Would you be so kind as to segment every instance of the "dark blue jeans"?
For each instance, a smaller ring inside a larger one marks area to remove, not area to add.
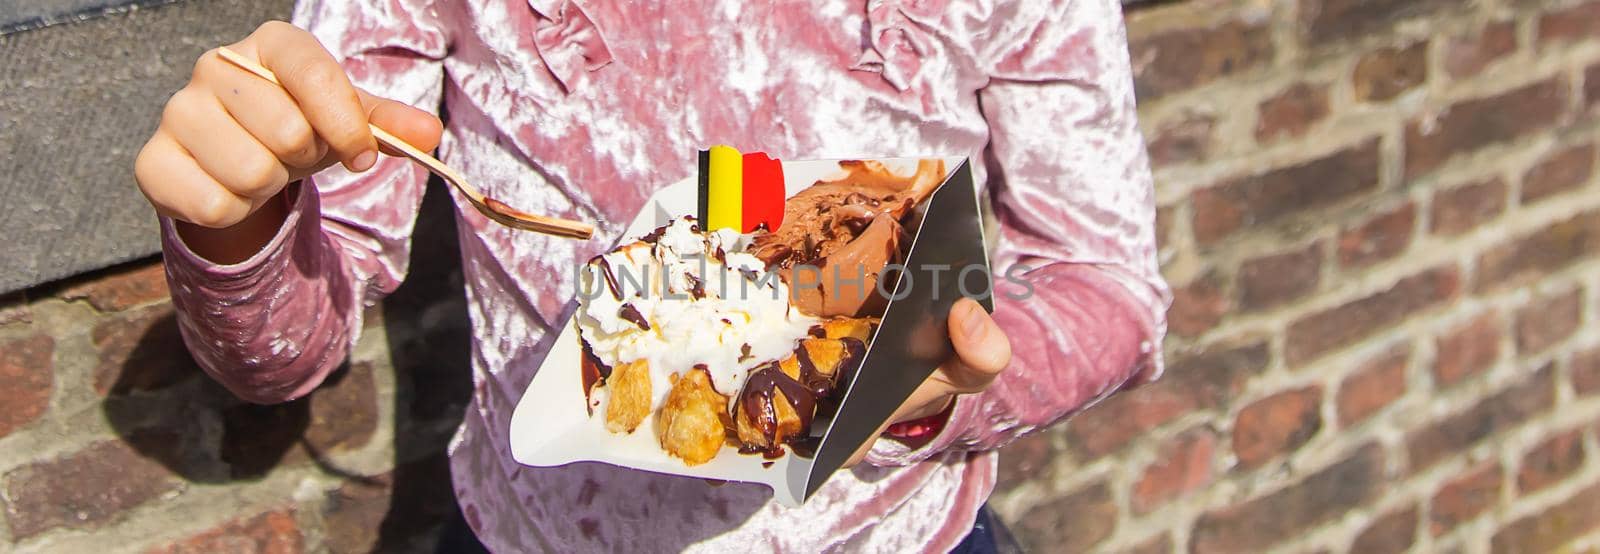
[[[1020,546],[1016,543],[1009,531],[986,504],[977,512],[973,528],[965,539],[952,550],[952,554],[1008,554],[1021,552]]]
[[[984,505],[977,514],[973,528],[967,537],[952,550],[952,554],[992,554],[1021,552],[1009,532],[988,507]],[[457,517],[445,526],[441,534],[437,552],[441,554],[486,554],[487,550],[476,538],[463,518]]]

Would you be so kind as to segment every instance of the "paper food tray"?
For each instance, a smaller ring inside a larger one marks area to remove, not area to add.
[[[545,468],[588,460],[677,476],[766,484],[780,502],[794,507],[804,502],[856,451],[935,368],[953,353],[945,323],[949,310],[961,294],[957,276],[966,278],[966,291],[993,291],[983,241],[983,224],[969,162],[963,158],[944,158],[947,173],[938,189],[918,207],[906,228],[911,235],[904,273],[899,276],[880,325],[852,379],[848,367],[841,370],[848,380],[839,384],[840,400],[835,413],[817,413],[811,435],[821,437],[812,458],[791,452],[772,460],[728,446],[708,463],[691,467],[664,452],[655,438],[655,417],[648,418],[631,434],[607,432],[601,414],[589,415],[580,369],[582,355],[575,316],[569,318],[514,412],[509,430],[512,455],[521,464]],[[661,189],[651,197],[623,235],[624,244],[697,209],[697,182],[692,177]],[[786,196],[791,196],[816,182],[843,174],[836,160],[782,161]],[[901,174],[912,174],[919,158],[877,159]],[[986,297],[979,302],[992,311],[992,302]],[[983,271],[962,271],[977,264]]]

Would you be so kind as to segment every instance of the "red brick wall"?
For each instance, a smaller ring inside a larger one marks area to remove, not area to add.
[[[1600,194],[1594,179],[1600,96],[1600,1],[1414,0],[1210,1],[1165,3],[1128,14],[1142,115],[1157,176],[1163,266],[1176,291],[1165,379],[1118,397],[1005,450],[995,507],[1034,551],[1235,552],[1276,548],[1292,552],[1507,551],[1600,547],[1600,333],[1586,326],[1600,306]],[[454,509],[441,453],[468,394],[460,275],[442,264],[423,264],[398,294],[374,310],[350,369],[306,400],[272,408],[243,405],[198,373],[181,348],[158,269],[148,261],[0,298],[0,550],[209,552],[237,545],[269,552],[403,550],[425,544]],[[438,210],[417,241],[422,260],[455,257],[448,215]]]
[[[205,377],[189,358],[178,335],[161,267],[153,259],[0,298],[0,550],[63,552],[431,552],[442,523],[457,513],[443,450],[463,412],[470,391],[465,304],[457,264],[419,264],[400,292],[369,312],[363,338],[347,368],[306,399],[277,406],[246,405]],[[449,211],[435,192],[428,197],[418,239],[417,259],[458,258]]]
[[[1235,552],[1274,548],[1294,552],[1480,551],[1529,552],[1559,548],[1600,549],[1600,332],[1590,326],[1600,295],[1600,194],[1594,179],[1600,96],[1600,2],[1489,0],[1173,2],[1128,13],[1141,115],[1157,177],[1162,265],[1176,292],[1167,347],[1169,370],[1163,381],[1107,400],[1062,426],[1010,446],[1002,457],[1002,481],[994,502],[1024,542],[1040,551]]]

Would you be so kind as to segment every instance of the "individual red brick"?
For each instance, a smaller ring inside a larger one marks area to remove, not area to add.
[[[1600,62],[1588,67],[1584,73],[1584,102],[1586,106],[1592,107],[1600,103]]]
[[[1589,2],[1546,13],[1540,17],[1538,25],[1538,37],[1541,45],[1559,41],[1577,41],[1590,40],[1595,36],[1600,34],[1600,2]]]
[[[1528,515],[1502,528],[1493,537],[1489,551],[1498,554],[1510,554],[1526,552],[1594,552],[1590,549],[1573,550],[1566,544],[1586,533],[1600,527],[1600,484],[1577,492],[1567,499],[1542,511]]]
[[[380,531],[392,500],[389,494],[392,484],[392,476],[386,474],[374,482],[349,482],[329,494],[325,507],[324,523],[329,529],[327,547],[331,552],[379,552]]]
[[[230,465],[232,477],[250,478],[262,475],[278,465],[297,463],[310,459],[312,454],[323,455],[356,449],[366,444],[376,430],[378,420],[376,393],[370,363],[357,363],[348,370],[333,375],[309,396],[292,402],[268,406],[249,404],[235,406],[223,411],[223,431],[220,447],[220,459]]]
[[[1503,470],[1497,462],[1472,468],[1444,483],[1432,498],[1430,531],[1436,536],[1442,535],[1454,529],[1459,525],[1474,518],[1494,505],[1500,495]]]
[[[1184,432],[1169,440],[1159,447],[1155,461],[1145,468],[1140,478],[1133,486],[1130,503],[1134,513],[1146,513],[1188,493],[1209,484],[1213,477],[1212,462],[1217,440],[1215,432],[1207,427],[1198,427]]]
[[[1582,288],[1576,288],[1567,292],[1551,296],[1535,298],[1518,311],[1515,332],[1516,343],[1519,352],[1525,354],[1536,353],[1554,345],[1572,335],[1582,325]]]
[[[1254,468],[1280,455],[1291,452],[1311,439],[1322,427],[1320,408],[1322,390],[1320,386],[1312,386],[1277,393],[1257,401],[1243,408],[1236,418],[1232,437],[1240,468]]]
[[[1497,312],[1488,310],[1463,324],[1448,331],[1436,341],[1436,357],[1433,369],[1436,382],[1441,386],[1454,384],[1469,376],[1483,372],[1493,365],[1500,355],[1500,335],[1501,323]]]
[[[1521,195],[1521,203],[1528,204],[1555,194],[1585,185],[1593,174],[1593,165],[1595,150],[1593,144],[1582,144],[1557,151],[1539,162],[1524,174]]]
[[[305,435],[306,444],[320,452],[336,452],[356,449],[367,444],[376,430],[378,421],[377,395],[371,363],[353,363],[349,370],[333,376],[323,383],[310,397],[310,424]]]
[[[1151,165],[1156,168],[1205,160],[1213,150],[1214,130],[1217,121],[1213,115],[1189,112],[1163,125],[1157,129],[1147,143],[1147,149]]]
[[[1220,408],[1242,391],[1249,378],[1263,371],[1270,359],[1265,341],[1230,347],[1217,346],[1208,351],[1173,359],[1163,378],[1149,385],[1117,394],[1075,416],[1066,426],[1069,445],[1085,457],[1096,458],[1118,450],[1147,431],[1186,414]]]
[[[1307,39],[1312,44],[1320,45],[1329,42],[1363,37],[1387,27],[1397,20],[1428,14],[1445,7],[1465,5],[1464,0],[1413,0],[1405,2],[1373,2],[1362,0],[1308,0],[1300,4],[1299,14],[1308,33]]]
[[[102,276],[98,275],[88,281],[71,286],[61,293],[61,297],[68,300],[87,300],[94,308],[103,312],[121,311],[135,306],[169,298],[169,293],[163,264],[158,261],[153,263],[141,263],[121,268]]]
[[[1116,529],[1117,509],[1107,484],[1103,480],[1034,507],[1021,515],[1016,525],[1017,534],[1027,552],[1082,552],[1104,541]]]
[[[358,553],[408,551],[450,519],[460,517],[452,486],[448,459],[441,454],[400,465],[392,472],[373,477],[347,481],[337,489],[327,494],[323,503],[323,548],[329,553]]]
[[[1585,460],[1581,430],[1574,429],[1551,437],[1529,451],[1524,457],[1517,478],[1519,493],[1525,495],[1537,491],[1570,477],[1583,467]]]
[[[1338,253],[1341,264],[1348,267],[1364,267],[1393,257],[1404,251],[1409,244],[1415,227],[1416,211],[1413,203],[1407,202],[1399,206],[1376,215],[1359,226],[1345,231],[1339,235]]]
[[[0,342],[0,406],[5,406],[0,411],[0,437],[4,437],[36,420],[47,411],[52,393],[54,368],[53,360],[54,340],[50,335],[38,334],[29,337]]]
[[[1493,219],[1505,210],[1507,187],[1501,179],[1495,178],[1436,192],[1434,197],[1431,215],[1431,228],[1434,233],[1444,235],[1457,235],[1473,229]]]
[[[1261,102],[1258,107],[1258,122],[1254,133],[1258,141],[1265,142],[1282,137],[1298,137],[1304,135],[1313,125],[1326,117],[1329,113],[1329,95],[1327,86],[1307,83],[1298,83],[1287,88],[1276,95]]]
[[[1405,134],[1405,176],[1409,179],[1426,173],[1438,167],[1454,156],[1496,143],[1512,140],[1556,124],[1565,112],[1567,87],[1561,78],[1552,78],[1495,95],[1467,100],[1454,104],[1434,115],[1430,121],[1419,119],[1408,123]]]
[[[1301,164],[1272,170],[1261,174],[1227,180],[1196,192],[1193,197],[1195,238],[1202,244],[1214,243],[1244,226],[1267,224],[1287,215],[1312,211],[1349,199],[1376,188],[1379,174],[1378,141],[1374,139]]]
[[[1497,433],[1511,429],[1532,417],[1549,409],[1554,401],[1553,370],[1547,366],[1526,380],[1512,385],[1484,399],[1477,404],[1461,412],[1439,420],[1410,434],[1406,441],[1411,471],[1420,471],[1453,454],[1464,451],[1481,441]]]
[[[1392,99],[1400,94],[1421,84],[1427,79],[1427,41],[1421,41],[1402,48],[1394,47],[1381,48],[1362,56],[1357,62],[1352,78],[1355,98],[1362,101],[1382,101]]]
[[[1056,450],[1053,444],[1053,433],[1046,431],[1028,435],[1006,446],[999,451],[998,471],[995,488],[1000,491],[1009,490],[1019,485],[1028,483],[1049,468],[1049,464],[1056,455]]]
[[[1352,543],[1350,551],[1354,553],[1369,554],[1396,554],[1408,551],[1415,542],[1418,522],[1418,510],[1414,505],[1405,509],[1385,514],[1379,517],[1365,528]]]
[[[1578,352],[1573,355],[1571,366],[1572,379],[1575,391],[1580,395],[1600,393],[1600,348],[1595,348]]]
[[[1558,222],[1490,248],[1478,257],[1476,289],[1481,292],[1524,283],[1533,277],[1559,270],[1600,251],[1600,212],[1586,212]]]
[[[1307,530],[1332,520],[1378,497],[1385,485],[1382,450],[1379,445],[1369,444],[1342,460],[1307,476],[1299,482],[1259,497],[1204,513],[1196,521],[1191,535],[1190,550],[1201,554],[1263,551],[1281,541],[1301,535]]]
[[[1133,36],[1130,45],[1130,57],[1141,62],[1133,65],[1136,94],[1141,101],[1149,101],[1264,64],[1271,59],[1273,52],[1269,21],[1264,18],[1255,22],[1235,20],[1207,28],[1188,27],[1147,36]]]
[[[1304,316],[1290,324],[1287,335],[1286,358],[1291,365],[1295,366],[1394,325],[1418,313],[1454,297],[1459,289],[1459,273],[1454,266],[1442,266],[1421,272],[1400,280],[1388,289]]]
[[[1172,229],[1175,207],[1173,206],[1162,206],[1157,208],[1156,217],[1156,229],[1158,245],[1162,248],[1168,247],[1173,242]]]
[[[1322,250],[1321,243],[1314,243],[1301,248],[1248,260],[1241,264],[1238,277],[1241,307],[1248,310],[1259,310],[1279,305],[1303,296],[1315,290],[1320,280]]]
[[[1219,276],[1214,272],[1208,272],[1189,283],[1172,288],[1173,300],[1168,313],[1169,330],[1179,336],[1193,337],[1198,336],[1212,329],[1230,309],[1230,302],[1223,292]]]
[[[173,543],[149,549],[145,554],[211,554],[224,552],[238,554],[296,554],[304,552],[302,537],[292,510],[280,510],[234,520],[212,529]]]
[[[1391,350],[1365,362],[1341,384],[1337,397],[1337,408],[1340,425],[1347,427],[1363,420],[1390,404],[1405,394],[1407,387],[1405,370],[1411,353],[1409,345]]]
[[[1544,552],[1555,551],[1561,546],[1600,527],[1600,484],[1595,484],[1577,492],[1563,501],[1539,512],[1527,515],[1503,527],[1493,535],[1490,552],[1501,553]]]
[[[4,504],[13,540],[22,540],[54,528],[93,528],[112,520],[127,510],[180,488],[182,483],[157,461],[142,455],[122,440],[99,441],[76,452],[57,458],[33,462],[8,472],[0,481],[6,500]]]
[[[1443,67],[1452,77],[1461,78],[1477,74],[1493,62],[1506,56],[1516,50],[1515,21],[1507,20],[1488,24],[1475,35],[1456,36],[1449,41],[1443,56]]]
[[[169,304],[148,307],[105,319],[95,326],[91,336],[99,355],[99,361],[94,374],[94,389],[101,395],[120,395],[135,391],[156,390],[182,381],[202,372],[190,356],[179,332],[174,312]]]

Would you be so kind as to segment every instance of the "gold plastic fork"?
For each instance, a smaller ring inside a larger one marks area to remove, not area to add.
[[[504,203],[485,195],[470,183],[457,171],[437,159],[374,125],[369,125],[370,131],[379,143],[401,153],[424,167],[458,189],[479,212],[494,221],[513,228],[569,238],[587,239],[592,237],[594,230],[592,226],[581,222],[531,214],[517,210]],[[282,85],[270,70],[226,47],[218,48],[218,54],[227,61],[274,84]]]

